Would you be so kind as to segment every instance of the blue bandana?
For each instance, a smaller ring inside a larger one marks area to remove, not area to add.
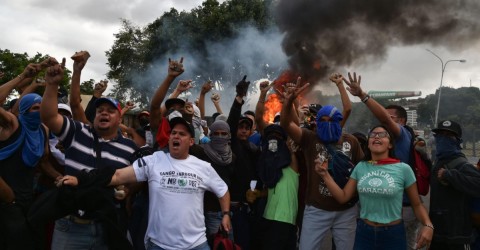
[[[30,167],[35,167],[42,156],[44,152],[44,145],[45,139],[41,127],[40,113],[38,111],[32,112],[27,111],[35,104],[41,102],[42,98],[37,94],[32,93],[26,95],[20,100],[19,109],[20,113],[18,117],[21,128],[21,133],[17,140],[0,151],[0,160],[8,158],[23,144],[22,154],[22,158],[25,164]]]
[[[461,150],[461,146],[462,140],[458,138],[454,138],[447,136],[437,134],[433,136],[435,137],[436,150],[436,157],[440,160],[446,159],[450,159],[452,157],[457,156],[462,154]]]
[[[319,139],[324,143],[336,143],[340,138],[342,133],[342,129],[339,122],[343,120],[342,114],[337,110],[337,108],[331,105],[328,105],[323,107],[318,111],[316,119],[317,126],[317,130],[316,132]],[[322,121],[321,118],[322,116],[326,116],[330,117],[330,121]]]

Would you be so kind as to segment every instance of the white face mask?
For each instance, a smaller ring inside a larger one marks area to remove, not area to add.
[[[268,143],[268,150],[275,153],[276,151],[277,153],[278,147],[278,141],[276,140],[269,140]]]
[[[174,111],[168,115],[168,119],[169,121],[176,117],[182,117],[182,114],[178,111]]]

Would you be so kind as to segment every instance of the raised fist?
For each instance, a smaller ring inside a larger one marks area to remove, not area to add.
[[[243,97],[247,95],[248,88],[250,84],[250,81],[246,81],[247,75],[245,75],[241,81],[240,80],[236,86],[236,92],[237,96]]]
[[[212,93],[211,98],[212,102],[217,103],[220,101],[221,97],[219,93],[215,92],[216,93]]]
[[[91,56],[90,55],[88,51],[79,51],[81,52],[76,52],[72,57],[71,55],[71,59],[75,61],[75,62],[84,61],[89,60],[87,59]]]

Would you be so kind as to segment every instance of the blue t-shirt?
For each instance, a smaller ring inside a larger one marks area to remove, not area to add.
[[[410,166],[404,163],[398,163],[383,165],[375,165],[369,162],[361,161],[354,169],[350,177],[357,181],[357,189],[361,206],[360,211],[360,218],[379,223],[388,223],[402,218],[402,198],[404,190],[413,184],[416,180],[413,171]]]
[[[395,140],[395,154],[396,158],[400,159],[400,161],[408,164],[410,159],[410,152],[411,140],[412,140],[410,132],[403,126],[399,124],[397,125],[400,126],[401,130],[400,135]]]

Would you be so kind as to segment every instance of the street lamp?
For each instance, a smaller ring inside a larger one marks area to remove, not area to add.
[[[438,96],[437,105],[435,115],[435,121],[434,126],[437,126],[438,118],[440,103],[442,86],[443,82],[443,78],[444,72],[446,67],[449,62],[455,62],[453,61],[464,63],[467,61],[463,59],[449,60],[444,63],[442,59],[437,55],[435,53],[428,49],[425,49],[439,59],[441,63],[441,78],[439,91]]]

